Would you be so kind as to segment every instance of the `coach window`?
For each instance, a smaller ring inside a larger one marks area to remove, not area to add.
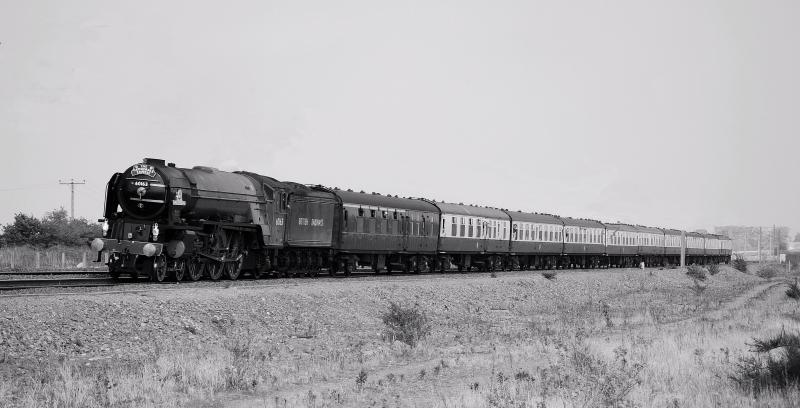
[[[512,223],[512,240],[515,241],[517,240],[518,232],[518,224],[514,223],[513,225]]]
[[[468,237],[473,237],[473,218],[469,218],[468,221]]]
[[[466,226],[464,217],[460,217],[460,235],[461,237],[465,237],[466,233]]]
[[[458,225],[456,221],[456,217],[451,217],[451,236],[454,237],[458,236],[457,231]]]
[[[476,236],[480,238],[482,238],[481,231],[482,233],[481,223],[483,222],[479,219],[477,219],[476,222]]]
[[[358,215],[359,217],[363,217],[364,216],[364,212],[363,208],[359,207],[358,210]]]
[[[441,219],[441,235],[444,236],[446,232],[446,219],[447,218],[443,217]]]
[[[387,219],[388,217],[388,211],[384,210],[382,210],[382,217],[383,219]]]

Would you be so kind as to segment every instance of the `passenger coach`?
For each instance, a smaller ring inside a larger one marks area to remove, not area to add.
[[[512,221],[510,249],[511,261],[512,266],[522,269],[551,269],[559,266],[563,249],[563,223],[560,218],[548,214],[528,213],[517,211],[506,211]]]
[[[509,239],[510,217],[503,211],[499,209],[441,202],[427,201],[439,209],[441,216],[441,225],[439,231],[439,256],[437,260],[439,269],[447,270],[453,265],[460,271],[469,271],[473,267],[483,271],[507,268],[504,261],[509,252]]]

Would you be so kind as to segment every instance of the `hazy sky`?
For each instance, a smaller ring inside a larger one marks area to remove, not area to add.
[[[111,176],[146,157],[162,158],[184,167],[208,165],[230,170],[245,169],[284,180],[573,216],[690,229],[732,224],[783,224],[800,230],[800,131],[800,3],[796,1],[464,1],[120,1],[0,0],[0,137],[2,141],[0,223],[8,223],[17,211],[35,215],[69,204],[69,188],[58,184],[59,178],[87,179],[77,190],[76,214],[94,220],[102,215],[104,185]]]

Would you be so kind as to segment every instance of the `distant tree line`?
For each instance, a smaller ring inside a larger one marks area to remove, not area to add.
[[[68,246],[79,246],[86,245],[88,239],[101,235],[101,226],[97,223],[89,221],[83,218],[70,219],[66,210],[60,208],[47,213],[41,219],[21,213],[15,214],[13,222],[4,226],[0,238],[0,247],[24,245],[41,248],[46,248],[59,245]]]

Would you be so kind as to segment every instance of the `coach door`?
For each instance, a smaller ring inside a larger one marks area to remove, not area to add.
[[[410,243],[410,240],[411,218],[407,213],[401,213],[401,222],[402,244],[402,251],[408,251]]]
[[[488,219],[478,219],[478,235],[481,240],[482,248],[483,251],[487,251],[490,250],[489,244],[488,223]]]

